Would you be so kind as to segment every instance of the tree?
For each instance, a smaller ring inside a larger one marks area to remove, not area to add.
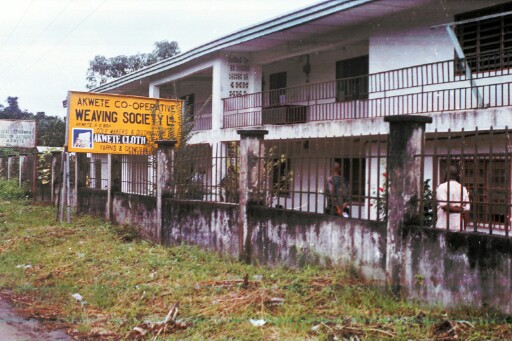
[[[46,116],[44,112],[38,112],[36,116],[37,126],[37,145],[43,146],[58,147],[62,147],[65,141],[66,127],[65,122],[60,117],[54,116]]]
[[[86,78],[87,82],[86,87],[92,89],[122,76],[136,71],[142,68],[171,57],[180,53],[177,41],[170,41],[164,40],[159,42],[155,42],[153,51],[147,54],[141,53],[129,56],[121,55],[108,58],[104,56],[100,55],[95,56],[90,62]]]
[[[22,111],[19,107],[18,102],[18,97],[10,97],[10,95],[7,99],[8,106],[7,107],[3,107],[3,105],[0,109],[0,119],[31,119],[34,115],[26,111]]]

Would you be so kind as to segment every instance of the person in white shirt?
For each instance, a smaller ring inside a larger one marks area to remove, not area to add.
[[[437,208],[437,218],[436,227],[451,230],[465,230],[469,220],[469,210],[470,212],[469,195],[467,190],[460,182],[458,166],[453,165],[447,170],[445,182],[439,185],[436,192]]]

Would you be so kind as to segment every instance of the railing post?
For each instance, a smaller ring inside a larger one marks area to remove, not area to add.
[[[170,140],[161,140],[156,141],[157,145],[156,159],[157,167],[156,177],[157,177],[156,189],[157,211],[157,232],[156,236],[157,240],[160,244],[164,244],[163,235],[163,223],[164,219],[163,204],[163,199],[171,194],[173,190],[172,186],[173,170],[175,151],[175,146],[178,141]]]
[[[404,250],[403,245],[403,230],[406,225],[417,224],[421,221],[420,205],[423,192],[423,186],[421,177],[422,171],[422,161],[420,156],[423,155],[425,125],[432,122],[432,117],[414,115],[386,116],[383,121],[391,123],[388,142],[387,166],[388,170],[388,196],[386,270],[386,284],[394,294],[400,295],[401,287],[403,282],[402,273],[403,266],[402,262]]]
[[[238,226],[239,248],[239,259],[250,264],[251,258],[251,227],[249,226],[247,217],[248,207],[252,202],[259,199],[254,197],[254,189],[258,188],[260,179],[263,176],[264,166],[263,156],[265,155],[264,144],[264,136],[269,132],[266,130],[238,130],[237,132],[240,136],[240,164],[239,187],[239,211]]]
[[[57,207],[58,193],[59,187],[62,182],[62,174],[61,170],[62,156],[62,151],[52,151],[51,154],[51,202]]]

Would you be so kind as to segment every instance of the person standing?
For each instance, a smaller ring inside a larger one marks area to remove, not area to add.
[[[326,214],[336,215],[345,217],[349,217],[348,201],[349,201],[348,195],[349,191],[348,188],[348,184],[346,180],[342,175],[341,168],[341,164],[335,160],[333,167],[332,175],[327,179],[326,187],[325,191],[327,195],[327,205],[325,211]]]
[[[470,208],[468,191],[460,182],[459,168],[452,164],[448,169],[445,176],[445,182],[439,185],[436,192],[437,208],[437,216],[436,227],[452,230],[466,230],[466,227],[469,221],[469,214]]]

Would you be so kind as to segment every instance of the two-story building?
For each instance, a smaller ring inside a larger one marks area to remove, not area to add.
[[[512,121],[511,107],[512,83],[512,2],[494,0],[336,0],[322,2],[243,29],[102,85],[92,91],[166,98],[180,98],[186,100],[188,118],[194,121],[190,143],[201,147],[199,151],[213,160],[223,158],[229,161],[239,139],[238,130],[260,128],[269,131],[265,138],[270,154],[272,183],[276,189],[269,203],[273,207],[323,213],[326,199],[324,186],[334,161],[342,163],[343,176],[350,185],[350,209],[352,217],[377,219],[383,197],[382,193],[386,180],[386,116],[415,114],[432,116],[434,123],[427,125],[423,175],[433,190],[441,182],[446,164],[456,162],[463,170],[463,182],[471,192],[473,225],[494,225],[501,228],[510,226],[511,178],[511,142],[507,127]],[[212,164],[192,167],[191,172],[202,172],[208,185],[217,189],[204,199],[221,200],[220,189],[230,162],[219,168]]]

